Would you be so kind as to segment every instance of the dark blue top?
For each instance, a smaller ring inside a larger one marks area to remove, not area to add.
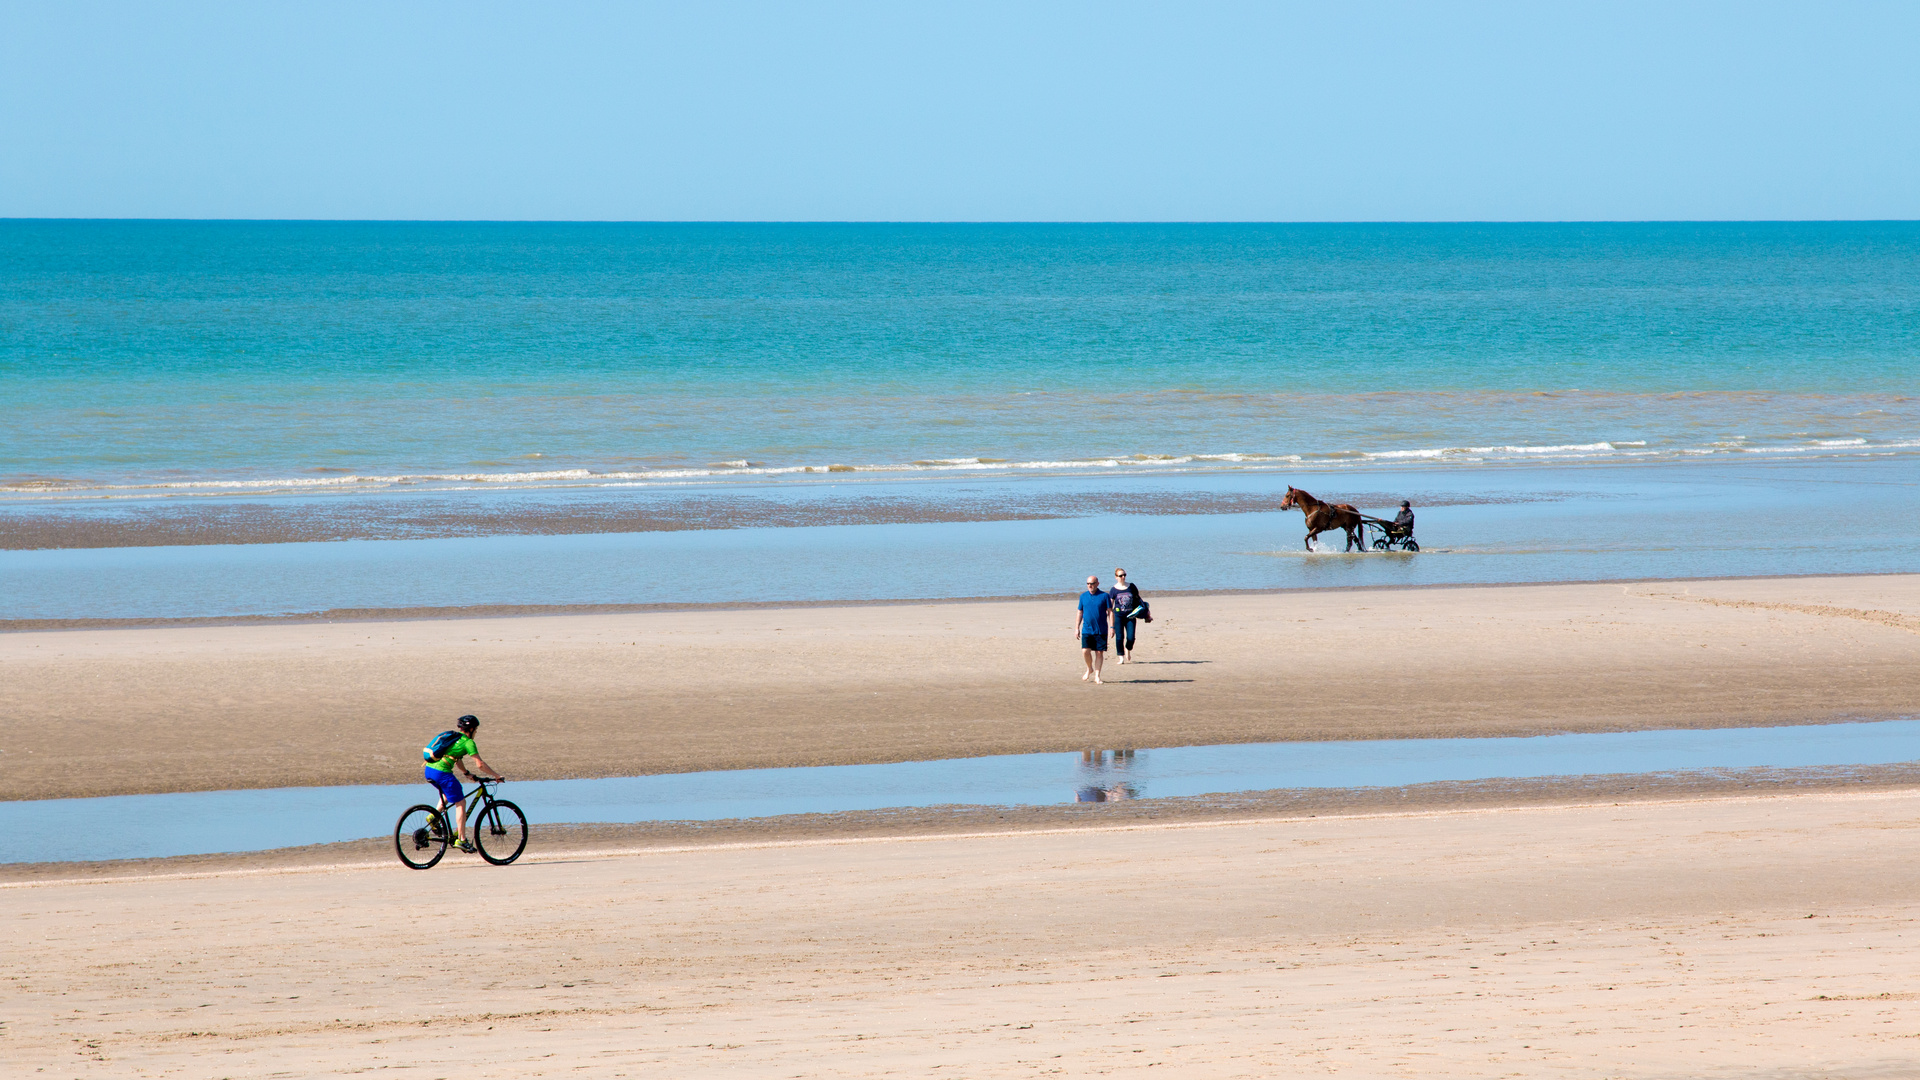
[[[1078,602],[1081,615],[1081,634],[1104,634],[1106,630],[1106,620],[1112,608],[1112,600],[1107,592],[1081,592]]]
[[[1140,600],[1138,588],[1129,583],[1124,589],[1117,587],[1108,590],[1113,615],[1117,618],[1122,618],[1139,606]]]

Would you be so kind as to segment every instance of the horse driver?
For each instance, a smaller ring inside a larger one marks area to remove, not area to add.
[[[1396,531],[1410,536],[1414,528],[1415,516],[1411,510],[1409,501],[1403,500],[1400,504],[1400,508],[1392,523]]]

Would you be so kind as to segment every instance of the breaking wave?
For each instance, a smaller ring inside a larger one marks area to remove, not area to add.
[[[1737,436],[1704,445],[1655,447],[1640,439],[1537,445],[1514,444],[1374,450],[1303,451],[1296,453],[1229,452],[1164,454],[1140,453],[1122,456],[1017,460],[986,457],[928,458],[896,463],[825,462],[774,464],[738,458],[697,466],[609,469],[572,468],[529,471],[466,471],[365,474],[315,469],[323,475],[189,478],[102,482],[44,477],[20,477],[0,482],[0,496],[19,498],[142,498],[314,492],[371,492],[401,489],[450,491],[596,487],[622,487],[714,483],[747,478],[869,477],[907,478],[913,475],[1138,472],[1220,470],[1329,470],[1374,464],[1413,465],[1436,463],[1464,465],[1518,462],[1687,459],[1764,455],[1904,455],[1920,449],[1920,440],[1872,443],[1863,438],[1815,438],[1763,446]]]

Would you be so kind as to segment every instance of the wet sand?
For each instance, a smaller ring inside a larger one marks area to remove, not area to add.
[[[1554,732],[1803,723],[1912,714],[1920,689],[1920,575],[1158,596],[1137,665],[1110,668],[1106,686],[1081,683],[1070,600],[985,602],[20,632],[0,635],[0,794],[13,799],[291,785],[408,782],[419,777],[418,746],[464,711],[483,716],[482,754],[511,776],[533,779],[773,766],[858,763],[1008,753],[1288,740],[1519,735]]]
[[[465,858],[421,875],[395,865],[0,886],[0,943],[9,958],[5,1058],[20,1075],[330,1076],[400,1068],[470,1076],[1075,1075],[1275,1076],[1314,1073],[1443,1077],[1910,1076],[1920,1021],[1915,862],[1896,855],[1920,841],[1920,795],[1909,790],[1134,826],[1004,835],[765,843],[612,856],[536,853],[504,871]]]
[[[132,503],[69,509],[53,505],[0,507],[0,550],[310,542],[355,539],[409,539],[513,535],[563,535],[778,527],[1032,520],[1117,514],[1170,515],[1254,513],[1277,510],[1282,494],[1193,491],[1069,492],[1027,491],[1016,486],[987,496],[942,488],[924,496],[862,492],[856,484],[851,492],[799,491],[784,497],[742,494],[556,498],[528,492],[464,497],[436,495]],[[1423,507],[1519,501],[1513,498],[1442,492],[1391,493],[1334,491],[1331,500],[1384,509],[1409,496]],[[1535,501],[1566,496],[1544,493],[1527,497]]]

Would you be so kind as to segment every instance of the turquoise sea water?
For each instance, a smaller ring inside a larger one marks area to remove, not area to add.
[[[427,487],[567,486],[808,477],[805,468],[911,474],[1334,467],[1350,463],[1631,460],[1702,456],[1909,454],[1920,448],[1920,224],[1364,225],[696,225],[62,222],[0,221],[0,487],[7,498]]]
[[[1153,588],[1219,588],[1912,570],[1920,560],[1911,521],[1920,509],[1920,223],[1501,225],[705,225],[84,222],[0,221],[0,525],[45,514],[134,520],[153,507],[267,508],[287,514],[421,498],[464,501],[513,521],[518,536],[0,552],[0,618],[225,614],[371,606],[697,601],[1027,594],[1125,561]],[[989,521],[543,537],[539,518],[570,500],[876,500],[1033,494],[1274,495],[1290,482],[1319,491],[1407,495],[1422,505],[1420,560],[1301,561],[1297,513],[1142,513],[1054,522]]]

